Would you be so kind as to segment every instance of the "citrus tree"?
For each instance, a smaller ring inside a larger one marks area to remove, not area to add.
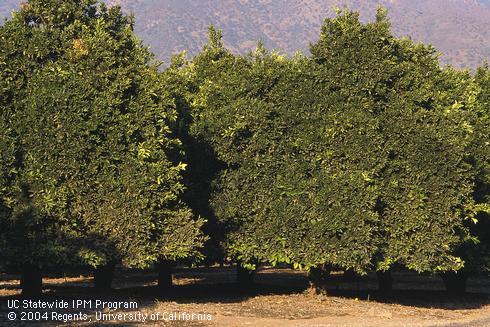
[[[349,162],[366,161],[363,153],[371,153],[373,169],[366,172],[373,185],[375,204],[370,210],[378,216],[376,232],[376,250],[372,260],[372,269],[378,271],[382,288],[388,290],[392,287],[389,271],[392,267],[401,266],[418,271],[442,272],[459,270],[463,265],[462,258],[453,251],[469,237],[466,222],[471,215],[473,203],[472,190],[474,175],[467,159],[467,150],[472,138],[472,110],[475,105],[475,98],[471,86],[449,69],[440,68],[435,51],[431,46],[413,44],[412,40],[395,38],[391,33],[385,10],[380,9],[374,22],[362,24],[356,12],[341,12],[335,19],[326,19],[319,41],[311,47],[312,59],[317,65],[324,93],[335,92],[343,94],[341,102],[353,104],[352,108],[341,121],[345,123],[358,115],[365,115],[372,118],[372,124],[350,124],[345,127],[366,136],[364,150],[359,149],[344,158]],[[380,137],[371,144],[372,137],[366,132],[366,128],[372,129]],[[345,148],[338,148],[335,152],[344,153]],[[337,137],[343,137],[340,130]]]
[[[90,265],[97,268],[96,281],[99,287],[110,287],[111,268],[118,262],[127,267],[147,267],[159,261],[167,262],[197,256],[203,239],[200,229],[202,223],[180,199],[183,189],[182,174],[186,166],[183,161],[181,144],[173,131],[177,115],[173,99],[159,84],[158,65],[151,54],[134,35],[132,18],[123,15],[118,7],[108,9],[105,5],[89,0],[61,2],[34,0],[25,4],[0,29],[0,66],[2,77],[2,121],[9,136],[2,140],[2,163],[6,168],[2,180],[2,239],[2,258],[9,265],[40,269],[54,265],[67,264]]]

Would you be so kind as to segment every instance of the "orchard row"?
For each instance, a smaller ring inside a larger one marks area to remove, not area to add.
[[[248,279],[257,266],[283,264],[310,271],[313,283],[320,283],[330,268],[349,270],[362,274],[374,271],[388,281],[390,269],[400,268],[443,274],[449,288],[461,290],[469,273],[489,273],[489,241],[490,71],[485,64],[474,73],[440,66],[433,47],[394,37],[384,10],[379,10],[374,22],[361,23],[356,12],[343,11],[323,23],[319,40],[311,45],[310,54],[288,57],[267,50],[259,43],[256,50],[245,55],[234,55],[223,46],[220,31],[210,27],[208,44],[192,59],[177,55],[168,67],[161,68],[151,53],[133,34],[133,18],[123,15],[118,7],[109,8],[93,0],[29,0],[0,27],[0,271],[20,272],[25,294],[40,293],[42,272],[53,267],[94,267],[97,288],[109,288],[114,267],[159,268],[161,287],[169,285],[172,265],[178,264],[208,264],[232,260],[241,267],[240,277]]]

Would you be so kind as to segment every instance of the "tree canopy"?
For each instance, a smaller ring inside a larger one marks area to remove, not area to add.
[[[43,265],[66,263],[98,266],[111,261],[120,261],[128,267],[145,267],[161,259],[173,260],[195,256],[204,239],[200,229],[202,222],[179,200],[184,188],[181,175],[187,165],[182,160],[181,142],[175,137],[173,130],[177,115],[173,99],[159,82],[158,67],[152,55],[133,34],[133,21],[116,7],[110,9],[93,1],[72,1],[30,1],[0,28],[0,50],[2,125],[6,138],[2,137],[2,218],[4,247],[2,254],[8,262],[25,265],[26,261]]]
[[[469,239],[467,220],[474,216],[473,188],[475,175],[468,158],[468,149],[474,137],[476,101],[474,84],[468,76],[439,66],[434,48],[392,36],[385,10],[380,10],[374,22],[363,24],[355,12],[339,12],[337,17],[325,20],[319,41],[311,46],[311,58],[300,55],[290,58],[268,52],[259,45],[256,52],[244,57],[234,56],[222,46],[219,32],[211,28],[209,45],[181,70],[195,83],[188,96],[192,105],[190,133],[210,144],[217,156],[226,166],[215,181],[212,206],[217,217],[226,230],[224,246],[229,255],[252,266],[254,262],[274,263],[283,262],[309,267],[327,264],[360,271],[383,270],[399,265],[420,271],[443,271],[460,269],[464,262],[454,251]]]
[[[146,268],[158,262],[204,259],[209,263],[230,259],[251,270],[262,264],[289,264],[296,268],[334,267],[345,270],[386,272],[400,266],[420,272],[489,271],[489,188],[490,74],[486,64],[473,73],[440,66],[435,48],[392,35],[386,11],[380,8],[373,22],[361,23],[358,12],[342,11],[324,21],[318,41],[311,45],[311,55],[284,56],[259,44],[254,52],[237,56],[223,46],[221,30],[209,27],[209,42],[194,59],[178,56],[164,69],[133,34],[133,18],[93,0],[30,0],[0,28],[0,267],[7,268],[88,265],[95,267],[118,263],[126,267]]]

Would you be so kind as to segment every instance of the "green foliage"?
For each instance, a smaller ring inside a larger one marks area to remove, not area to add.
[[[440,68],[433,48],[393,37],[384,10],[380,10],[374,23],[362,24],[356,12],[339,12],[337,17],[325,21],[319,41],[311,47],[312,57],[285,58],[276,53],[269,53],[262,47],[245,57],[232,56],[223,46],[215,29],[210,29],[210,44],[192,62],[182,65],[179,74],[186,75],[191,86],[188,91],[189,133],[209,144],[226,167],[215,181],[211,206],[226,232],[224,246],[228,255],[246,264],[253,264],[257,260],[274,264],[280,262],[293,263],[295,267],[307,267],[329,264],[364,272],[369,269],[385,270],[397,264],[419,271],[443,271],[461,268],[463,262],[454,250],[470,239],[466,222],[474,213],[475,205],[472,197],[474,172],[468,160],[467,150],[474,139],[476,94],[469,75]]]
[[[466,268],[474,270],[488,269],[488,194],[490,75],[487,65],[474,74],[439,66],[434,48],[393,37],[385,10],[380,9],[374,22],[363,24],[357,13],[346,11],[324,21],[319,41],[311,45],[311,56],[286,57],[266,50],[262,44],[246,56],[236,56],[224,48],[221,31],[209,27],[209,43],[198,56],[187,62],[183,54],[174,58],[170,67],[161,73],[148,50],[133,36],[132,19],[93,1],[32,1],[0,28],[0,242],[2,259],[8,264],[31,263],[46,265],[61,263],[81,263],[95,266],[118,260],[130,267],[144,267],[158,260],[194,258],[205,241],[200,228],[211,237],[204,252],[210,263],[227,256],[251,270],[261,263],[286,263],[300,269],[331,265],[364,273],[370,270],[387,270],[398,264],[417,271],[438,272]],[[206,223],[194,214],[208,218]]]
[[[307,58],[299,55],[289,60],[275,53],[267,53],[261,46],[246,58],[234,57],[222,48],[208,47],[185,68],[194,79],[197,91],[190,102],[194,104],[190,132],[210,144],[218,157],[227,165],[215,183],[212,206],[217,217],[226,231],[225,249],[230,256],[246,264],[253,264],[256,260],[273,263],[284,262],[307,267],[329,262],[362,270],[369,262],[372,252],[372,227],[377,217],[368,211],[374,200],[357,191],[355,183],[366,185],[370,182],[362,173],[341,171],[329,157],[329,149],[336,146],[324,142],[325,125],[319,118],[325,116],[325,110],[311,104],[315,100],[311,92],[314,83]]]
[[[475,183],[473,191],[473,196],[475,203],[472,209],[475,214],[471,218],[467,223],[471,232],[472,237],[456,251],[465,261],[465,269],[470,272],[483,272],[487,274],[490,272],[490,176],[490,78],[490,73],[487,63],[485,65],[477,69],[474,77],[475,97],[476,105],[473,112],[473,137],[468,149],[469,160],[472,165],[475,176]]]
[[[193,121],[192,112],[194,98],[190,96],[195,92],[197,75],[193,73],[189,66],[189,62],[185,59],[185,53],[173,58],[171,66],[160,74],[160,82],[166,90],[175,101],[177,112],[175,134],[181,140],[185,155],[184,161],[189,164],[183,175],[186,187],[183,197],[184,202],[190,207],[195,214],[207,218],[202,228],[208,239],[202,251],[205,257],[205,263],[210,264],[223,261],[223,252],[219,243],[223,237],[222,227],[217,221],[209,202],[212,191],[211,183],[224,164],[217,159],[212,147],[204,140],[190,133],[189,128]]]
[[[467,233],[463,225],[466,207],[471,206],[472,177],[465,150],[471,138],[472,130],[468,113],[473,107],[470,94],[466,92],[467,82],[453,79],[451,72],[440,69],[432,47],[412,44],[411,40],[394,38],[390,32],[385,11],[380,10],[374,23],[360,24],[357,14],[350,12],[340,13],[338,17],[325,22],[319,42],[312,46],[313,60],[318,64],[319,78],[324,78],[322,93],[337,92],[342,94],[342,101],[349,109],[342,111],[347,115],[341,120],[344,124],[355,117],[365,116],[367,123],[350,124],[360,136],[362,146],[344,155],[346,162],[359,162],[370,163],[365,172],[372,180],[373,188],[363,190],[371,193],[376,202],[372,209],[379,217],[377,236],[377,252],[372,261],[377,269],[385,270],[394,264],[400,264],[418,271],[435,271],[461,268],[461,259],[453,256],[453,250]],[[373,136],[364,131],[370,125]],[[337,148],[336,152],[344,152],[344,148]],[[349,135],[345,140],[353,140]]]
[[[109,9],[92,1],[31,1],[0,29],[0,57],[2,80],[2,122],[7,128],[8,138],[2,138],[2,171],[6,172],[2,179],[2,222],[7,228],[1,232],[5,241],[1,252],[7,261],[16,264],[31,262],[44,265],[62,262],[99,265],[109,261],[120,261],[128,267],[145,267],[161,259],[173,260],[195,256],[203,241],[200,230],[203,220],[194,220],[192,212],[179,200],[184,188],[181,175],[186,166],[183,162],[181,144],[172,132],[177,116],[173,100],[160,85],[157,67],[148,50],[134,37],[131,18],[123,16],[118,8]]]

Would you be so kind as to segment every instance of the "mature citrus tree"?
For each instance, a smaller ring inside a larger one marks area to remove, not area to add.
[[[391,286],[390,268],[399,265],[418,271],[429,271],[436,272],[459,270],[464,262],[454,253],[454,249],[467,239],[466,217],[470,217],[473,205],[472,190],[474,175],[467,158],[466,150],[472,139],[472,110],[475,105],[475,98],[470,86],[451,71],[440,68],[434,49],[430,46],[418,45],[407,39],[396,39],[391,33],[385,10],[380,10],[374,22],[366,24],[361,23],[356,13],[344,12],[335,18],[326,20],[319,41],[311,47],[312,59],[316,62],[324,93],[334,92],[342,94],[342,102],[351,103],[350,108],[340,120],[347,130],[353,130],[364,136],[364,150],[358,149],[345,155],[346,148],[338,148],[333,152],[343,155],[337,158],[350,162],[366,162],[366,154],[371,154],[372,169],[365,172],[372,183],[376,204],[370,210],[378,216],[377,233],[377,249],[372,262],[373,268],[379,272],[381,286],[388,291]],[[360,115],[371,118],[372,124],[348,124],[351,119]],[[366,130],[374,129],[379,138],[374,142]],[[337,137],[345,137],[342,131],[337,129]],[[359,190],[364,193],[370,189]]]
[[[219,33],[212,30],[209,46],[183,69],[194,82],[194,92],[190,92],[189,99],[191,115],[190,134],[208,144],[221,162],[225,164],[214,184],[211,206],[225,233],[223,245],[228,256],[251,270],[259,263],[290,263],[298,267],[315,267],[327,263],[336,264],[361,270],[368,265],[373,251],[372,229],[377,216],[369,211],[376,200],[366,193],[357,192],[359,185],[368,186],[369,182],[361,172],[347,172],[326,157],[330,152],[325,148],[337,145],[325,142],[325,120],[331,107],[316,107],[315,81],[308,58],[298,55],[290,60],[276,53],[269,53],[260,45],[254,53],[245,57],[233,56],[221,45]],[[326,95],[333,108],[339,104],[337,94]]]
[[[255,53],[244,57],[231,55],[221,44],[219,32],[211,31],[210,45],[182,70],[194,82],[187,103],[191,104],[190,134],[210,145],[217,156],[226,165],[215,181],[211,205],[226,233],[223,244],[228,255],[250,268],[261,262],[273,263],[284,262],[313,269],[331,265],[360,272],[377,271],[383,288],[389,291],[391,267],[402,266],[419,271],[443,272],[461,269],[463,261],[454,251],[469,238],[466,221],[473,206],[472,191],[474,175],[466,153],[472,139],[472,111],[475,101],[471,86],[450,71],[440,68],[433,48],[393,37],[385,11],[380,10],[374,22],[363,24],[355,12],[339,12],[338,17],[325,20],[319,41],[311,46],[312,58],[299,57],[285,58],[275,53],[269,53],[259,46]]]
[[[2,255],[4,262],[14,266],[41,269],[47,266],[63,264],[88,264],[97,268],[96,280],[99,287],[110,287],[111,266],[119,262],[128,267],[145,267],[160,261],[170,261],[195,256],[203,240],[200,230],[202,220],[195,220],[192,213],[180,200],[183,187],[181,175],[185,168],[182,158],[181,144],[172,131],[177,117],[173,100],[158,83],[158,67],[151,54],[134,35],[132,18],[123,15],[119,8],[109,8],[90,0],[52,1],[33,0],[25,4],[0,30],[0,66],[2,77],[2,123],[7,137],[2,139],[2,163],[6,168],[2,180],[2,240]]]

